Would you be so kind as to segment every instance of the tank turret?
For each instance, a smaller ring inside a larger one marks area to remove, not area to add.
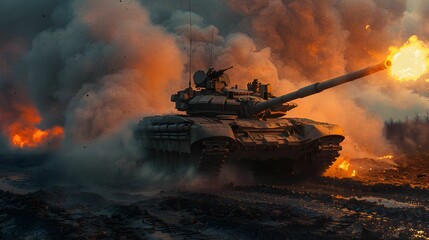
[[[270,84],[261,84],[257,78],[247,84],[247,90],[242,90],[237,87],[228,89],[227,87],[230,82],[228,75],[224,74],[229,68],[218,70],[211,68],[206,72],[200,70],[195,73],[193,78],[197,91],[190,87],[177,93],[172,96],[171,100],[176,103],[176,110],[185,111],[190,115],[208,116],[225,115],[234,115],[241,118],[277,118],[285,115],[288,111],[298,106],[290,101],[300,98],[303,98],[320,92],[325,90],[363,77],[383,70],[387,68],[391,65],[390,60],[385,62],[321,82],[312,84],[290,93],[277,97],[271,95]]]

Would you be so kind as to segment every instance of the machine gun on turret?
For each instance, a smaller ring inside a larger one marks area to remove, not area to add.
[[[228,76],[223,74],[230,69],[234,67],[232,66],[224,69],[216,70],[213,68],[209,68],[206,74],[203,70],[200,70],[196,72],[195,72],[193,77],[194,81],[196,87],[203,88],[210,90],[213,90],[218,91],[224,88],[228,85],[230,81]]]
[[[225,72],[228,70],[233,68],[233,66],[230,66],[230,67],[223,69],[218,70],[214,70],[214,68],[210,68],[207,72],[206,77],[208,79],[215,79],[221,77],[224,73]]]

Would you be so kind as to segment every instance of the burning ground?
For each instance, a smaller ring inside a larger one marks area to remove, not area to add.
[[[428,155],[402,146],[419,146],[425,133],[418,131],[404,139],[398,137],[391,141],[384,137],[383,122],[388,119],[400,120],[427,112],[427,66],[418,78],[415,71],[397,71],[393,74],[382,74],[297,102],[300,106],[290,115],[340,124],[346,133],[342,156],[322,178],[308,183],[281,183],[274,186],[257,185],[250,174],[224,174],[223,182],[208,186],[185,177],[177,179],[166,174],[154,172],[141,161],[147,157],[134,140],[132,130],[135,122],[145,115],[175,113],[169,95],[186,86],[188,73],[197,69],[234,67],[230,74],[233,83],[242,87],[255,78],[272,85],[277,95],[294,90],[302,86],[382,61],[388,56],[391,61],[400,56],[427,57],[428,15],[429,5],[426,1],[386,0],[319,1],[313,0],[244,1],[232,0],[192,2],[192,27],[189,26],[188,1],[100,1],[75,0],[71,1],[43,0],[38,2],[18,1],[0,3],[0,162],[1,169],[0,218],[0,238],[12,239],[28,237],[41,238],[61,236],[96,238],[117,238],[123,235],[132,238],[285,238],[285,234],[293,238],[428,238]],[[192,35],[192,66],[188,63],[189,39]],[[418,46],[419,50],[399,51],[407,46]],[[223,187],[231,181],[238,185]],[[395,156],[392,160],[382,156]]]

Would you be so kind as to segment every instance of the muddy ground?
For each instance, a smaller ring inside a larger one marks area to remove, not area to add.
[[[424,156],[410,156],[384,168],[372,168],[371,163],[378,164],[376,159],[350,159],[350,168],[356,168],[358,173],[354,178],[339,178],[323,177],[309,181],[278,182],[274,184],[241,184],[227,183],[217,184],[201,182],[197,184],[168,187],[161,189],[145,189],[105,186],[98,188],[89,188],[85,186],[39,186],[26,178],[25,173],[35,164],[25,163],[13,157],[3,157],[0,174],[0,239],[214,239],[429,239],[429,160]],[[363,169],[358,166],[364,166],[371,169]]]

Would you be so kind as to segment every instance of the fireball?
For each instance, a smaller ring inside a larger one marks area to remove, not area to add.
[[[58,126],[54,126],[50,128],[46,129],[41,129],[36,126],[43,120],[35,107],[30,103],[27,104],[14,106],[20,113],[18,117],[9,123],[5,123],[5,126],[0,126],[0,127],[8,136],[11,147],[15,149],[35,149],[40,147],[44,148],[48,146],[53,147],[58,146],[60,141],[63,139],[64,131],[62,127]]]
[[[392,63],[390,70],[390,75],[394,78],[400,81],[408,81],[413,80],[415,81],[425,74],[426,74],[428,70],[429,60],[429,49],[427,45],[423,42],[419,40],[417,36],[413,35],[408,40],[401,48],[391,47],[389,48],[390,54],[387,59]]]
[[[48,144],[52,140],[58,141],[56,140],[62,139],[64,133],[62,128],[58,126],[55,126],[51,128],[46,130],[42,130],[34,126],[24,126],[19,124],[17,128],[14,128],[11,133],[10,140],[12,147],[22,149],[27,148],[27,149],[31,148],[33,149],[38,147],[42,145]]]

